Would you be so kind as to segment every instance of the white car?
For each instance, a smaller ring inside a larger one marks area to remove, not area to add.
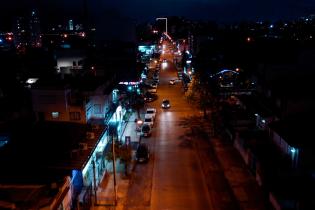
[[[149,114],[145,114],[143,125],[146,124],[147,124],[152,128],[154,123],[154,119],[153,119],[152,115]]]
[[[156,116],[156,109],[154,108],[147,108],[146,111],[146,115],[151,115],[154,120]]]
[[[149,92],[152,93],[157,93],[157,88],[152,87],[146,90]]]
[[[171,85],[175,85],[176,80],[175,79],[171,79],[170,81],[169,79],[169,84]]]

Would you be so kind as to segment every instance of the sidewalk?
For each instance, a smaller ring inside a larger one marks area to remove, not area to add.
[[[91,207],[92,210],[100,210],[109,209],[122,210],[126,201],[129,184],[130,179],[124,175],[124,164],[120,164],[118,159],[116,162],[116,186],[117,204],[115,207],[115,193],[114,180],[114,176],[113,169],[106,177],[105,175],[98,187],[97,192],[97,201],[95,205],[95,198],[93,198],[93,203]],[[135,163],[134,156],[137,143],[140,137],[140,134],[136,132],[136,125],[135,120],[137,117],[137,113],[133,112],[128,121],[125,125],[120,136],[119,137],[124,143],[126,136],[129,136],[133,147],[133,159],[131,164],[128,170],[130,171],[134,169]],[[111,168],[112,170],[112,165]]]
[[[214,185],[218,184],[218,179],[220,179],[225,182],[229,185],[226,189],[231,189],[230,191],[222,192],[222,193],[231,200],[223,201],[228,205],[234,203],[238,203],[238,205],[227,209],[254,210],[264,210],[269,209],[265,202],[263,192],[256,181],[254,177],[251,173],[238,152],[230,141],[221,137],[216,137],[212,136],[208,142],[213,154],[218,161],[218,164],[208,162],[208,167],[204,167],[207,169],[207,174],[214,173],[220,171],[220,177],[215,181],[209,180],[212,186],[208,186],[213,189]],[[202,151],[201,148],[205,148],[207,143],[203,142],[199,142],[198,148]],[[209,150],[201,152],[201,155],[205,156],[209,156]],[[212,128],[208,127],[206,132],[211,133],[211,129]]]

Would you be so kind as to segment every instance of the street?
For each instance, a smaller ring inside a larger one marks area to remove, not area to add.
[[[130,210],[181,210],[185,209],[226,210],[236,210],[243,209],[262,210],[267,209],[263,201],[263,197],[259,188],[255,180],[248,171],[243,161],[231,143],[223,141],[217,137],[210,137],[211,130],[210,123],[204,120],[200,111],[195,107],[187,103],[184,97],[184,93],[181,81],[177,81],[175,85],[170,85],[168,80],[177,78],[177,71],[173,63],[168,61],[168,67],[160,72],[160,84],[158,87],[158,100],[150,103],[146,104],[144,110],[148,107],[153,107],[157,109],[157,115],[153,129],[152,136],[148,138],[142,138],[141,142],[145,142],[151,147],[151,160],[146,164],[137,164],[133,173],[127,195],[127,199],[124,208]],[[162,110],[161,103],[164,98],[170,99],[171,108]]]
[[[158,87],[158,100],[145,105],[148,107],[153,107],[157,109],[157,116],[153,130],[152,136],[148,138],[142,138],[142,142],[146,142],[150,145],[151,151],[151,159],[148,164],[137,164],[128,193],[128,200],[126,206],[129,209],[182,209],[212,209],[208,195],[200,163],[193,144],[189,143],[192,139],[187,135],[190,131],[189,127],[183,127],[181,122],[193,115],[198,113],[189,106],[185,100],[182,86],[180,81],[173,85],[169,85],[169,80],[177,77],[177,71],[172,63],[168,61],[168,67],[160,70],[160,84]],[[161,107],[161,103],[164,98],[170,99],[171,104],[171,108],[164,110]]]

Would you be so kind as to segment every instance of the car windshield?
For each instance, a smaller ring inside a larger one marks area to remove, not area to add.
[[[145,122],[151,122],[152,121],[151,118],[147,118],[146,117]]]
[[[169,103],[169,100],[164,100],[163,103]]]
[[[154,111],[152,110],[148,110],[147,113],[150,114],[154,114]]]
[[[146,155],[148,151],[147,147],[144,145],[140,145],[137,150],[137,155]]]
[[[146,125],[145,124],[142,128],[143,133],[144,132],[146,132],[150,131],[150,126]]]

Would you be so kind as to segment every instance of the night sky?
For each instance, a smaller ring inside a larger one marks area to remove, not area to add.
[[[143,21],[152,20],[156,17],[169,16],[182,16],[191,19],[199,19],[220,21],[225,22],[244,20],[289,20],[304,15],[315,14],[315,0],[116,0],[112,1],[106,0],[87,0],[91,14],[98,14],[98,12],[111,12],[126,16],[139,21]],[[84,0],[8,0],[1,3],[1,24],[8,21],[12,15],[16,15],[23,14],[27,8],[35,7],[39,9],[40,14],[44,19],[49,17],[59,19],[71,17],[77,17],[83,14],[83,5]]]

